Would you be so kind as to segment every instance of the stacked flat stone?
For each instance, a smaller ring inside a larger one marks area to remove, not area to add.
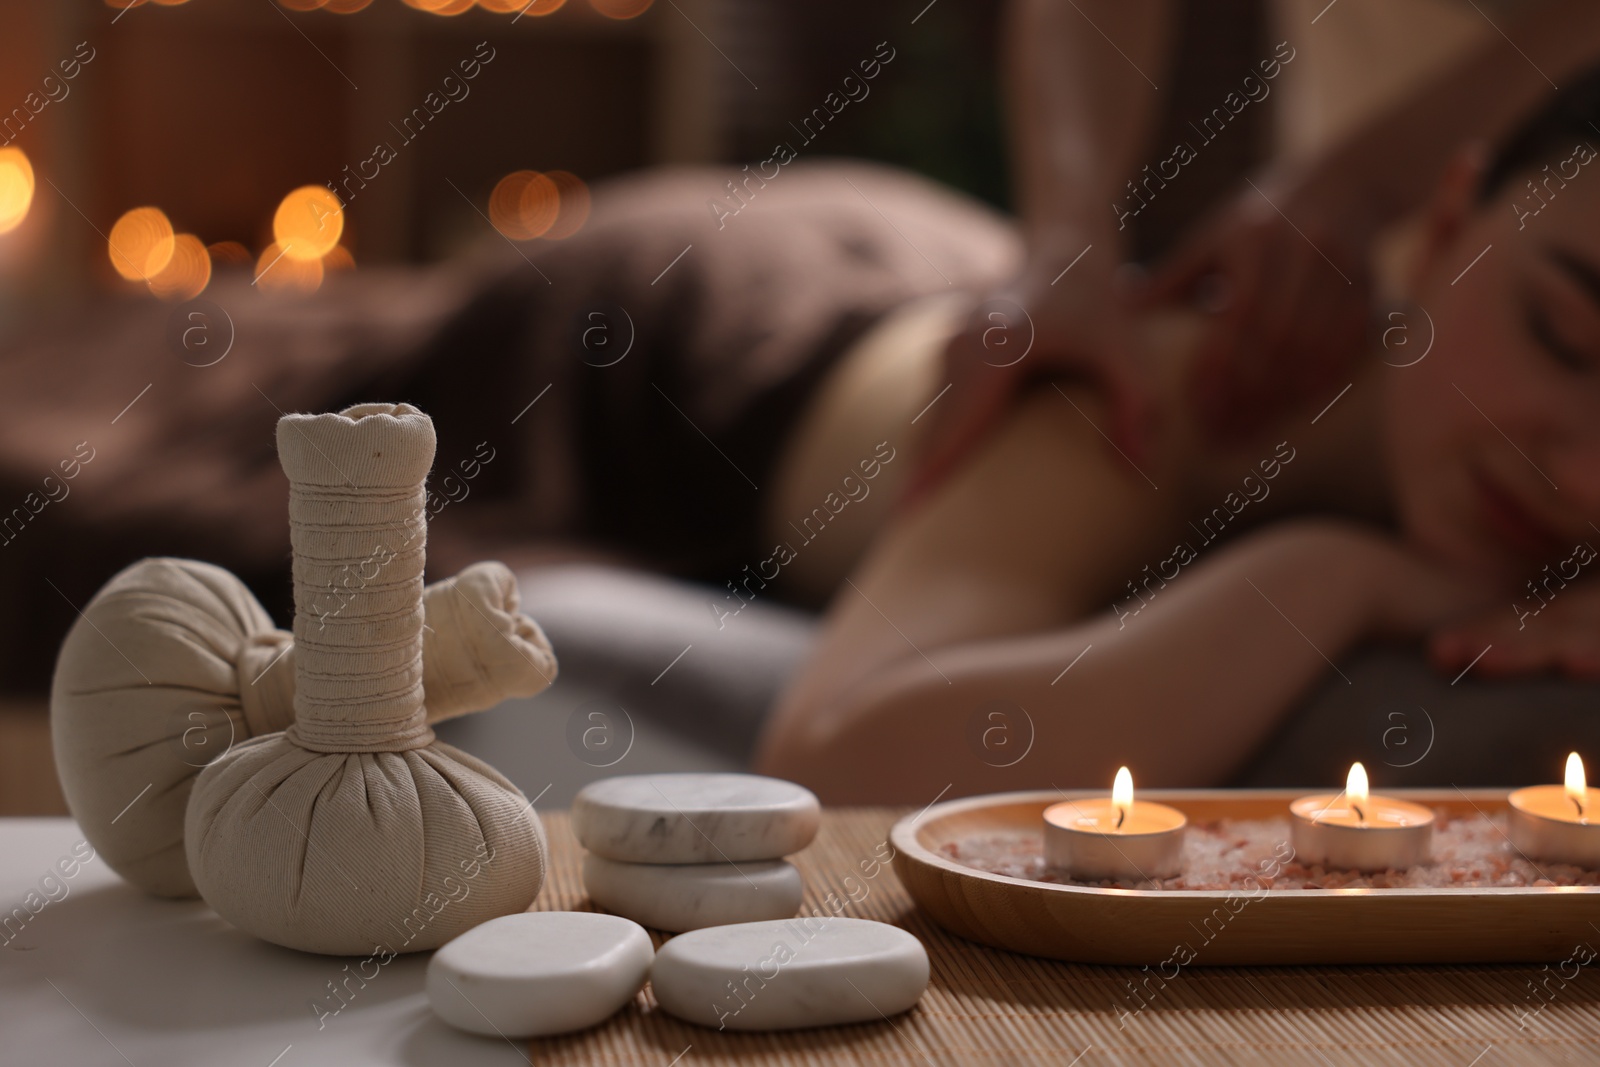
[[[820,805],[812,792],[790,782],[753,775],[717,773],[620,776],[593,783],[578,794],[571,808],[571,823],[578,840],[589,851],[584,860],[584,885],[591,899],[605,909],[652,928],[677,933],[714,926],[789,918],[799,909],[803,888],[798,870],[782,858],[809,846],[820,824]]]

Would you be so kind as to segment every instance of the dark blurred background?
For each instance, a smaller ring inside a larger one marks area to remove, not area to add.
[[[0,120],[15,107],[27,107],[0,136],[24,152],[37,177],[27,219],[0,241],[5,332],[33,314],[77,300],[97,286],[145,290],[113,272],[107,241],[114,225],[129,209],[151,205],[210,249],[213,269],[257,259],[272,241],[273,212],[291,189],[334,181],[372,155],[377,140],[402,143],[392,128],[484,41],[495,55],[444,120],[422,130],[348,207],[343,244],[358,266],[439,260],[485,232],[482,210],[498,180],[517,170],[566,171],[587,182],[655,162],[759,161],[882,40],[896,49],[896,61],[872,85],[873,107],[847,108],[806,153],[856,156],[901,164],[1004,207],[1007,190],[995,72],[997,5],[941,0],[916,13],[926,1],[869,5],[797,0],[540,0],[519,17],[520,0],[330,0],[146,0],[124,9],[122,0],[1,0]],[[76,53],[94,56],[67,82],[57,67]]]

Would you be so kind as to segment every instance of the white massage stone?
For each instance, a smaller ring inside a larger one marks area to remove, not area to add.
[[[442,945],[429,962],[425,984],[431,1006],[444,1021],[460,1029],[489,1036],[530,1037],[578,1030],[600,1023],[625,1006],[643,986],[653,958],[652,940],[639,924],[616,916],[582,912],[530,912],[494,918]]]
[[[768,777],[730,773],[687,773],[614,777],[592,783],[579,792],[571,807],[571,824],[579,841],[590,851],[616,861],[651,864],[693,864],[778,859],[803,849],[813,840],[820,822],[820,804],[810,791],[793,783]]]
[[[710,926],[785,918],[796,915],[804,887],[798,869],[784,861],[754,861],[731,864],[654,865],[622,863],[589,853],[584,857],[583,878],[590,899],[609,911],[661,931],[682,932]]]
[[[834,1025],[886,1018],[914,1007],[929,979],[929,959],[921,942],[906,931],[884,923],[838,916],[716,926],[680,935],[667,942],[658,953],[651,972],[652,989],[661,1008],[680,1019],[708,1027],[763,1031]]]

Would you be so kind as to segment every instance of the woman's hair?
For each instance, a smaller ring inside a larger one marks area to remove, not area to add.
[[[1570,156],[1579,141],[1592,147],[1600,142],[1600,66],[1596,66],[1560,92],[1552,103],[1534,114],[1497,147],[1488,166],[1480,192],[1481,199],[1491,199],[1517,174],[1527,170],[1536,170]]]

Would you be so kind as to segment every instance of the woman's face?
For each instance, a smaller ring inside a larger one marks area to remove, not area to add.
[[[1445,221],[1413,295],[1437,331],[1428,356],[1410,367],[1385,368],[1387,448],[1401,524],[1412,541],[1444,561],[1517,586],[1537,576],[1545,563],[1568,558],[1582,540],[1600,546],[1600,165],[1599,159],[1564,184],[1552,179],[1542,208],[1519,174],[1492,201],[1479,205],[1435,206]]]

